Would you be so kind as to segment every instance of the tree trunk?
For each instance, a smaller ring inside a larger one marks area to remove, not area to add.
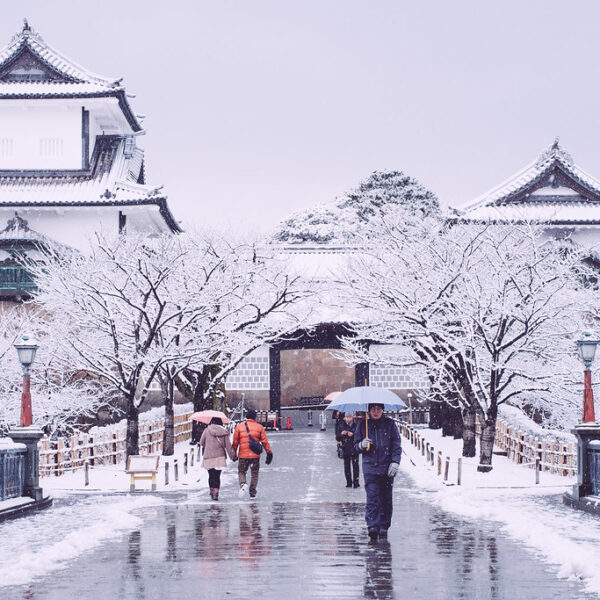
[[[126,451],[127,457],[139,454],[139,409],[135,405],[135,392],[132,392],[130,396],[127,399],[126,419],[127,417],[126,440]]]
[[[442,413],[443,417],[442,424],[442,435],[445,437],[454,435],[454,411],[455,409],[446,403],[444,403]]]
[[[453,409],[453,439],[461,439],[463,434],[463,429],[462,412],[460,408],[457,407]]]
[[[204,390],[205,391],[207,376],[207,367],[204,367],[203,371],[199,372],[196,372],[196,378],[194,390],[193,403],[195,412],[206,410],[213,407],[207,406]],[[199,443],[203,432],[207,425],[194,421],[192,429],[192,443],[195,444]]]
[[[163,434],[163,456],[172,456],[174,453],[175,438],[174,433],[174,386],[172,377],[168,374],[161,382],[161,386],[163,390],[165,406],[165,426]]]
[[[497,410],[494,406],[488,410],[484,420],[480,445],[480,460],[477,468],[478,472],[488,472],[492,470],[492,460],[496,426]]]
[[[429,429],[440,429],[442,426],[442,403],[435,401],[430,402],[429,417]]]
[[[475,407],[467,406],[462,410],[463,425],[462,430],[463,448],[462,455],[465,457],[474,457],[476,454],[476,438],[475,434],[476,412]]]

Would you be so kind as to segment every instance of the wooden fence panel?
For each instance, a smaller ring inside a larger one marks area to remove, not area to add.
[[[45,436],[40,440],[40,476],[60,475],[65,472],[83,468],[87,460],[91,466],[118,464],[125,461],[126,455],[126,428],[122,426],[110,426],[103,428],[95,428],[92,433],[78,432],[66,438],[59,438],[51,440]],[[146,455],[155,455],[163,452],[163,434],[165,427],[164,417],[153,422],[140,424],[139,429],[140,434],[139,441],[140,453]],[[191,439],[192,425],[190,420],[191,412],[175,416],[175,442],[177,443]]]

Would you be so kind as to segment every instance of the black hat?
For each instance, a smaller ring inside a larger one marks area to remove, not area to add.
[[[248,409],[246,412],[246,418],[249,419],[255,420],[257,415],[257,414],[256,410],[252,409]]]
[[[382,403],[369,403],[368,406],[369,411],[372,407],[380,407],[383,411],[384,409],[384,404]]]

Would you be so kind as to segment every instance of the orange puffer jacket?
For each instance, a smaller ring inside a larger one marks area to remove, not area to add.
[[[271,450],[264,427],[251,419],[247,419],[246,421],[241,423],[236,426],[233,437],[233,450],[237,453],[239,458],[258,458],[259,456],[250,450],[248,434],[245,424],[247,424],[251,436],[256,440],[262,443],[264,449],[268,454]]]

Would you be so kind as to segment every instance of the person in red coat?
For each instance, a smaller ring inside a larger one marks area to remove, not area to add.
[[[248,490],[246,475],[249,467],[251,474],[249,491],[250,497],[255,497],[257,492],[258,476],[259,478],[260,457],[250,449],[249,442],[249,435],[262,444],[266,452],[266,464],[270,464],[273,458],[273,454],[265,431],[264,427],[255,421],[256,417],[256,411],[252,409],[246,410],[246,420],[236,426],[233,437],[233,451],[238,455],[238,476],[240,488],[239,494],[240,498],[244,498]]]

